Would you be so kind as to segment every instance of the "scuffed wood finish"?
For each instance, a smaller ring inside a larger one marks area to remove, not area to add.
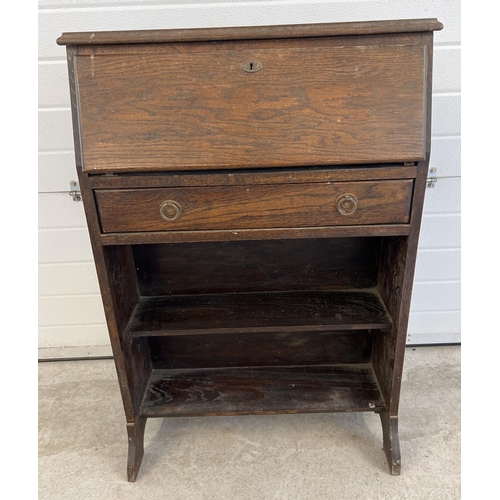
[[[151,364],[148,343],[143,339],[133,339],[125,335],[126,328],[139,301],[139,295],[133,255],[130,246],[116,246],[111,247],[104,247],[102,250],[109,282],[111,286],[111,297],[114,314],[120,339],[120,346],[123,353],[128,377],[128,387],[130,388],[133,408],[136,415],[151,372]]]
[[[381,331],[375,336],[373,352],[373,365],[386,401],[390,416],[397,416],[399,403],[407,329],[408,325],[415,267],[427,171],[428,163],[423,163],[419,168],[420,170],[416,180],[415,195],[415,202],[412,208],[412,222],[410,235],[406,237],[395,237],[383,239],[380,254],[378,288],[381,297],[393,321],[393,325],[391,329]]]
[[[135,310],[127,329],[128,336],[188,335],[206,333],[228,333],[296,331],[316,331],[354,329],[372,329],[388,328],[392,323],[376,291],[350,291],[318,292],[312,291],[278,292],[243,294],[223,294],[147,297],[142,297]]]
[[[375,333],[372,360],[375,372],[379,381],[382,392],[386,401],[390,403],[393,390],[393,379],[396,364],[401,364],[401,359],[396,360],[396,347],[398,336],[404,334],[397,326],[400,318],[402,303],[402,294],[404,283],[404,275],[406,267],[406,259],[408,248],[408,238],[394,237],[383,239],[380,253],[379,272],[379,282],[378,289],[382,298],[393,321],[394,327],[390,329],[380,331]]]
[[[271,291],[352,289],[373,288],[377,285],[378,268],[375,253],[381,242],[379,238],[335,238],[323,239],[273,240],[232,242],[172,244],[138,245],[133,248],[138,284],[141,296],[148,296]]]
[[[109,281],[112,285],[113,293],[112,299],[113,303],[113,308],[117,323],[118,331],[122,334],[139,299],[139,294],[136,277],[134,257],[130,246],[112,246],[103,248],[104,258]]]
[[[389,412],[385,411],[380,412],[380,416],[383,430],[383,448],[389,465],[390,471],[392,475],[400,475],[401,471],[401,455],[399,442],[398,425],[398,416],[389,416]]]
[[[159,43],[226,40],[263,39],[303,37],[312,37],[379,34],[417,32],[440,30],[444,27],[436,18],[424,18],[422,19],[411,19],[380,21],[291,25],[258,26],[246,27],[214,28],[181,29],[159,30],[88,32],[63,33],[57,40],[58,45],[85,45]]]
[[[286,331],[275,333],[240,333],[236,335],[218,334],[204,334],[189,336],[149,337],[153,369],[210,368],[257,366],[280,366],[326,364],[357,364],[370,362],[372,334],[369,330],[342,330],[336,331],[294,332]]]
[[[430,155],[431,129],[432,81],[432,64],[433,38],[432,33],[423,33],[422,39],[426,49],[426,61],[425,76],[428,90],[426,94],[425,113],[425,130],[427,155],[425,161],[419,163],[415,182],[410,231],[407,237],[384,238],[380,255],[378,289],[393,321],[392,328],[377,332],[373,340],[372,365],[386,403],[386,410],[381,413],[384,449],[391,473],[398,476],[401,472],[401,458],[398,431],[398,415],[406,339],[419,236]]]
[[[174,47],[164,54],[78,56],[77,68],[80,106],[82,113],[83,166],[86,172],[113,171],[152,171],[285,166],[311,164],[322,165],[422,160],[424,156],[423,116],[424,108],[423,47],[414,45],[335,47],[321,47],[320,40],[315,48],[309,49],[288,48],[283,43],[277,48],[242,51],[235,47],[231,50],[203,52],[180,52]],[[256,74],[244,73],[242,63],[254,60],[260,62],[264,68]]]
[[[382,421],[383,445],[392,475],[402,471],[398,432],[398,412],[405,344],[431,140],[432,31],[443,28],[436,19],[287,26],[63,34],[58,42],[67,46],[76,163],[126,417],[129,448],[127,471],[129,482],[136,479],[144,452],[143,439],[147,417],[358,411],[378,411]],[[356,212],[342,215],[336,202],[343,193],[357,198]],[[168,200],[169,212],[160,213],[160,206]]]
[[[399,235],[407,235],[410,231],[410,224],[372,224],[374,225],[316,227],[294,228],[227,230],[142,232],[132,233],[110,233],[101,235],[101,242],[103,246],[112,245],[176,243],[201,242],[277,240],[285,240],[311,238],[364,237],[368,236],[373,237]]]
[[[129,482],[135,482],[142,460],[144,452],[144,434],[147,418],[142,417],[138,417],[134,423],[127,423],[128,445],[127,478]]]
[[[413,180],[392,181],[313,184],[241,186],[201,188],[132,189],[128,190],[96,190],[96,196],[103,233],[117,232],[236,229],[250,229],[318,226],[408,223]],[[172,200],[183,210],[178,220],[166,221],[160,213],[161,204]],[[344,215],[338,210],[337,203],[340,197],[348,194],[357,198],[357,208],[353,214]]]
[[[414,179],[417,172],[417,166],[410,166],[378,164],[367,166],[359,166],[329,168],[323,167],[304,167],[291,169],[287,168],[262,169],[257,172],[253,171],[211,172],[184,172],[164,174],[158,173],[141,174],[109,175],[97,174],[89,176],[89,184],[94,189],[169,187],[194,187],[244,185],[310,183],[314,182],[321,183],[327,182],[406,179]]]
[[[138,404],[144,389],[144,380],[148,378],[150,372],[150,368],[143,374],[137,374],[132,371],[132,367],[137,364],[130,356],[130,351],[122,343],[124,326],[128,322],[134,301],[138,300],[137,286],[127,289],[131,284],[132,271],[130,265],[134,262],[130,259],[131,253],[126,248],[109,253],[99,242],[99,222],[92,191],[88,185],[88,177],[81,170],[77,170],[96,268],[113,355],[127,423],[134,423],[138,415]],[[115,257],[125,265],[125,269],[118,269],[111,262]],[[141,361],[146,365],[150,365],[149,357]],[[135,360],[145,352],[134,354]],[[72,118],[78,123],[75,113]],[[141,338],[138,344],[145,345]]]
[[[386,403],[386,409],[381,416],[383,432],[384,448],[391,474],[398,475],[401,471],[401,459],[398,432],[398,412],[403,371],[404,355],[417,251],[428,165],[428,161],[419,164],[419,171],[415,182],[414,203],[412,209],[412,221],[410,234],[406,237],[383,238],[380,256],[378,290],[393,321],[392,327],[376,332],[373,340],[372,365]]]
[[[72,123],[74,148],[77,173],[81,172],[82,168],[82,157],[83,157],[81,140],[80,127],[79,102],[78,95],[78,87],[76,71],[76,56],[78,49],[72,46],[68,46],[66,50],[69,84],[72,121]]]
[[[173,44],[160,43],[154,44],[124,44],[88,46],[79,46],[76,53],[80,56],[138,55],[147,54],[163,54],[170,53],[172,44],[179,53],[190,53],[223,52],[236,49],[243,51],[279,48],[298,49],[313,49],[318,47],[318,41],[323,48],[366,46],[368,41],[374,41],[376,46],[396,46],[400,45],[411,46],[422,46],[422,33],[406,33],[404,34],[378,34],[370,37],[364,36],[355,36],[319,37],[276,39],[262,39],[227,41],[219,41],[215,43],[195,42],[180,42]]]
[[[384,404],[370,365],[351,365],[239,368],[184,370],[154,370],[141,407],[141,415],[148,417],[204,415],[205,416],[230,415],[349,411],[371,411],[384,409]]]

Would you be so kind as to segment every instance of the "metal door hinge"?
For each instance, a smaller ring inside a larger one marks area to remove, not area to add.
[[[69,195],[73,197],[73,201],[80,201],[82,200],[81,193],[79,187],[79,185],[77,181],[70,181],[70,190]]]
[[[429,172],[430,172],[431,176],[427,178],[427,187],[432,188],[434,187],[438,180],[437,175],[437,169],[435,168],[431,168]]]

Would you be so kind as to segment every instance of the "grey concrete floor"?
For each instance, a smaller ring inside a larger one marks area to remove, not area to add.
[[[149,420],[146,429],[144,458],[136,484],[126,482],[127,441],[124,416],[113,361],[107,360],[39,363],[39,499],[78,499],[253,500],[394,499],[460,499],[460,348],[456,346],[407,348],[399,418],[402,476],[389,475],[382,444],[380,420],[377,415],[370,413],[155,419]]]

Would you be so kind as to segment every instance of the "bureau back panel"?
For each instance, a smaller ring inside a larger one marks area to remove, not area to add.
[[[376,253],[380,243],[380,238],[335,238],[327,239],[244,241],[230,242],[138,245],[133,248],[140,295],[145,296],[164,295],[296,290],[307,289],[323,290],[376,287],[377,281]]]
[[[365,363],[370,360],[372,336],[368,330],[357,330],[353,331],[295,332],[269,333],[239,333],[235,335],[207,335],[203,334],[192,336],[152,337],[148,338],[153,369],[258,366]]]
[[[343,37],[171,44],[82,47],[76,60],[84,170],[89,172],[110,171],[145,171],[348,164],[424,160],[426,62],[425,49],[419,37],[401,34],[389,36]]]

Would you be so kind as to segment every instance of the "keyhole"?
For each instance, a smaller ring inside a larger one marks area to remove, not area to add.
[[[262,65],[260,62],[256,61],[245,61],[241,66],[242,70],[246,72],[253,73],[260,71],[262,69]]]

